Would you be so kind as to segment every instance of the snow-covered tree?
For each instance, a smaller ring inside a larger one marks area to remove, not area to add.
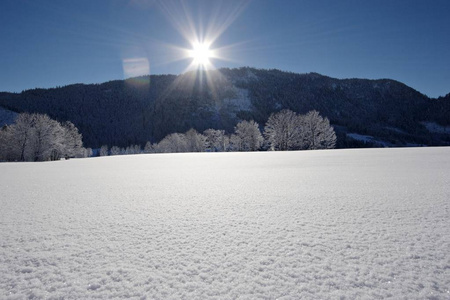
[[[103,145],[102,147],[101,145],[100,152],[100,156],[108,156],[108,147],[107,145]]]
[[[63,130],[63,156],[67,158],[70,157],[83,157],[83,147],[82,136],[79,132],[77,127],[70,121],[67,121],[62,124]]]
[[[94,156],[93,155],[93,153],[92,148],[84,148],[84,156],[85,158],[90,157]]]
[[[286,109],[271,115],[266,123],[264,130],[264,135],[269,145],[271,150],[281,150],[281,151],[298,149],[300,147],[301,139],[301,125],[300,118],[295,112]]]
[[[110,151],[110,155],[119,155],[121,154],[121,150],[118,146],[115,146],[111,147]]]
[[[154,151],[154,145],[151,145],[153,144],[149,141],[147,141],[147,143],[145,145],[144,149],[144,153],[153,153]]]
[[[138,145],[130,145],[132,146],[128,146],[125,150],[125,154],[140,154],[141,152],[141,147]]]
[[[203,134],[206,138],[206,148],[211,152],[221,152],[226,151],[229,147],[229,137],[226,135],[224,130],[206,129]]]
[[[243,151],[242,143],[242,139],[239,136],[235,134],[231,134],[229,141],[229,151]]]
[[[46,115],[23,113],[18,115],[14,124],[9,126],[3,130],[1,135],[5,144],[0,151],[2,154],[3,159],[19,161],[36,161],[55,160],[64,157],[84,157],[85,155],[81,135],[76,127],[70,122],[66,122],[62,124],[52,119]]]
[[[21,113],[17,118],[14,124],[10,126],[11,129],[10,134],[11,140],[9,141],[11,146],[11,153],[15,160],[24,161],[28,160],[32,160],[33,155],[33,151],[31,146],[32,142],[34,119],[32,115],[28,113]]]
[[[60,124],[56,121],[51,119],[46,115],[22,113],[17,118],[14,124],[10,126],[9,137],[8,143],[10,148],[10,159],[22,161],[41,161],[51,159],[54,151],[60,152],[64,139],[64,132]]]
[[[10,160],[10,156],[11,146],[9,140],[10,142],[10,134],[11,134],[9,126],[6,125],[0,128],[0,161],[3,161]]]
[[[206,149],[206,138],[203,134],[199,133],[194,129],[191,129],[185,133],[186,147],[186,151],[189,152],[204,152]]]
[[[328,118],[321,117],[317,111],[313,110],[304,115],[301,116],[302,138],[301,148],[314,150],[315,149],[328,149],[335,148],[337,138],[334,129],[330,124]]]
[[[319,149],[325,149],[334,148],[336,143],[336,136],[333,128],[330,124],[328,118],[322,118],[317,111],[311,111],[304,115],[298,115],[294,112],[289,110],[283,110],[270,116],[265,126],[264,135],[272,150]]]
[[[34,161],[44,161],[49,159],[56,153],[63,154],[67,148],[67,151],[72,150],[73,145],[67,136],[68,134],[58,121],[53,120],[46,115],[32,114],[33,122],[33,133],[30,145],[32,149]]]
[[[156,145],[151,145],[152,152],[163,153],[191,152],[201,152],[205,151],[206,147],[206,137],[195,130],[193,128],[184,134],[180,133],[173,133],[168,135]],[[150,145],[147,146],[150,147]]]
[[[259,129],[259,124],[252,120],[253,121],[242,121],[237,124],[235,128],[235,135],[234,139],[240,139],[239,146],[239,151],[254,151],[258,150],[261,146],[263,142],[263,138]]]
[[[187,152],[187,147],[186,138],[184,134],[177,133],[173,133],[168,135],[155,146],[155,152],[160,153],[168,153]]]

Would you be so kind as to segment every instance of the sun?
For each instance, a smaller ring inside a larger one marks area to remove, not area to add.
[[[207,68],[210,64],[210,60],[213,56],[213,52],[210,48],[210,45],[207,43],[201,43],[197,42],[193,44],[193,48],[189,52],[189,56],[194,59],[193,60],[193,64],[198,67],[200,67]]]

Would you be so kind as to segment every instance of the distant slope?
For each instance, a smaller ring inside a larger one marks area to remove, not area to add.
[[[0,106],[0,127],[14,123],[15,120],[17,116],[17,113],[14,112],[6,109]]]
[[[434,120],[435,121],[441,125],[445,126],[449,126],[450,124],[450,93],[446,95],[447,96],[436,98],[438,99],[432,99],[431,104],[429,107],[427,114],[428,119]]]
[[[316,109],[329,118],[338,133],[338,147],[346,147],[374,145],[353,139],[351,133],[370,136],[386,145],[411,145],[415,144],[444,145],[450,144],[450,140],[441,135],[432,135],[421,122],[450,123],[450,114],[443,114],[440,105],[448,107],[449,99],[434,100],[399,82],[387,79],[378,80],[352,79],[339,80],[314,73],[298,74],[273,70],[262,70],[251,68],[241,68],[202,72],[190,72],[180,75],[155,75],[88,85],[78,84],[58,88],[28,90],[18,94],[0,93],[0,105],[13,110],[46,113],[58,120],[70,120],[81,130],[86,146],[97,147],[103,144],[123,146],[131,144],[143,144],[147,141],[158,141],[169,133],[186,131],[192,127],[200,131],[210,128],[223,129],[230,132],[240,119],[253,119],[263,126],[270,114],[285,108],[301,113]]]

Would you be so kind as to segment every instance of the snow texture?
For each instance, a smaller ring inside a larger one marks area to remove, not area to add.
[[[395,149],[340,150],[286,152],[161,154],[107,157],[38,163],[0,163],[0,299],[104,299],[119,298],[154,299],[450,299],[450,148],[403,148]]]

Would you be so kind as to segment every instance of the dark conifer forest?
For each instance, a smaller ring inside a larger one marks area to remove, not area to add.
[[[236,69],[222,69],[214,71],[194,71],[179,75],[155,75],[112,81],[100,84],[75,84],[56,88],[27,90],[20,93],[0,93],[0,107],[18,113],[26,112],[46,114],[59,122],[70,121],[79,129],[86,147],[98,148],[102,145],[116,146],[143,145],[147,142],[158,142],[170,133],[185,132],[192,128],[200,132],[210,128],[232,132],[238,122],[244,120],[254,120],[263,127],[272,113],[287,109],[302,114],[315,110],[328,119],[337,133],[337,148],[384,146],[450,145],[450,136],[446,130],[450,124],[450,95],[436,99],[432,99],[398,81],[387,79],[374,80],[360,79],[335,79],[315,73],[299,74],[273,70],[263,70],[245,67]]]

